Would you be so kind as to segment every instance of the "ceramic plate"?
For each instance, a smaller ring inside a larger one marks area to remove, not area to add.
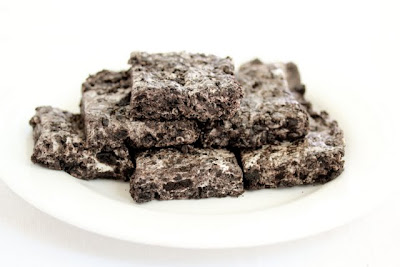
[[[41,104],[51,104],[74,111],[78,111],[79,89],[67,90],[61,85],[56,89],[53,85],[60,77],[55,73],[54,80],[33,88],[25,88],[23,97],[18,93],[10,93],[1,99],[2,125],[1,151],[0,160],[1,164],[0,175],[13,191],[39,209],[65,222],[98,234],[139,243],[173,247],[194,248],[215,248],[244,247],[270,244],[304,237],[328,230],[348,222],[368,210],[384,198],[390,189],[390,168],[395,150],[390,142],[393,133],[389,117],[381,116],[386,111],[376,104],[376,96],[364,93],[374,91],[365,83],[361,91],[359,82],[339,73],[322,73],[318,67],[302,63],[299,68],[304,74],[303,79],[308,86],[307,97],[318,106],[328,110],[344,130],[346,141],[346,159],[345,170],[341,176],[325,185],[263,190],[246,193],[238,198],[166,201],[155,201],[140,205],[133,202],[129,196],[129,183],[104,180],[82,181],[60,171],[49,170],[32,164],[30,158],[33,144],[30,127],[27,122],[33,114],[35,106]],[[82,81],[75,77],[76,84]],[[333,80],[331,76],[343,78]],[[19,99],[17,103],[8,99]]]

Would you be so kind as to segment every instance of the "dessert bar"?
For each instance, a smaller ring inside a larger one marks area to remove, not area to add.
[[[234,67],[230,58],[220,58],[213,55],[193,54],[183,52],[179,53],[151,54],[140,52],[133,52],[129,61],[132,66],[131,70],[132,76],[132,93],[131,97],[132,117],[142,119],[158,119],[175,120],[183,118],[194,119],[201,121],[228,119],[237,111],[243,94],[240,86],[234,77]]]
[[[344,165],[344,143],[343,134],[336,121],[331,120],[326,112],[312,112],[310,115],[310,131],[305,138],[294,142],[283,142],[279,144],[274,144],[266,145],[259,149],[255,150],[245,150],[241,151],[241,161],[243,166],[244,178],[244,185],[246,189],[272,188],[276,187],[320,183],[324,183],[335,178],[342,172]]]
[[[174,199],[193,199],[214,197],[237,196],[243,193],[243,186],[242,171],[238,163],[234,154],[224,149],[201,149],[185,146],[181,149],[175,148],[166,148],[158,150],[148,150],[137,155],[136,160],[136,170],[133,175],[130,182],[131,188],[130,192],[134,200],[138,202],[145,202],[155,199],[167,200]]]
[[[48,168],[58,170],[63,170],[75,177],[83,179],[105,178],[120,179],[126,180],[133,172],[134,166],[130,159],[130,155],[126,147],[113,148],[107,147],[96,149],[90,149],[86,147],[82,120],[80,115],[47,106],[36,108],[36,114],[31,118],[30,123],[33,128],[34,146],[32,161]]]

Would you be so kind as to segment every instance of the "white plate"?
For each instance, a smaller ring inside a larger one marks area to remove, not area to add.
[[[41,104],[52,104],[76,111],[79,98],[79,90],[55,92],[51,81],[33,90],[27,90],[23,99],[15,93],[1,99],[2,121],[2,152],[0,156],[1,168],[0,173],[5,182],[20,196],[39,209],[61,220],[89,231],[116,238],[141,243],[165,246],[189,248],[218,248],[254,246],[292,240],[321,232],[343,224],[362,214],[384,198],[390,189],[390,161],[393,157],[395,150],[390,143],[392,139],[391,122],[388,117],[380,116],[384,111],[381,106],[371,105],[377,101],[373,94],[361,94],[362,90],[354,90],[360,85],[359,81],[341,76],[344,80],[330,80],[329,72],[319,71],[319,67],[302,63],[300,66],[309,91],[308,97],[326,109],[337,119],[344,130],[347,144],[345,171],[339,178],[325,185],[279,189],[262,190],[255,192],[248,192],[238,198],[168,201],[155,201],[140,205],[134,203],[130,197],[128,183],[103,180],[87,181],[76,179],[62,172],[49,170],[32,164],[30,158],[33,144],[28,120],[32,115],[39,98]],[[13,108],[14,103],[6,103],[5,99],[21,99],[17,109]],[[364,92],[372,92],[372,88],[364,88]],[[55,80],[60,79],[54,70]],[[80,80],[74,78],[78,85]],[[361,85],[368,86],[368,82]]]

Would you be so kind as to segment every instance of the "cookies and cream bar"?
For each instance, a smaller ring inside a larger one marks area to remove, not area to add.
[[[234,67],[230,58],[220,58],[214,55],[192,54],[183,52],[177,53],[151,54],[143,52],[133,52],[129,61],[131,65],[132,85],[131,105],[133,118],[159,120],[159,119],[176,120],[184,118],[189,119],[195,119],[199,121],[209,121],[227,119],[233,116],[239,107],[240,101],[243,95],[242,90],[234,75]]]
[[[316,112],[312,111],[310,114],[310,132],[302,139],[292,142],[287,141],[275,144],[264,145],[262,148],[254,150],[247,149],[241,151],[241,162],[243,167],[244,177],[244,185],[246,189],[272,188],[307,184],[324,183],[333,179],[339,175],[343,170],[344,166],[344,150],[345,144],[342,130],[338,126],[337,122],[329,118],[329,115],[325,112]]]
[[[131,186],[130,192],[134,200],[138,202],[146,202],[155,199],[161,200],[182,199],[194,199],[216,197],[237,196],[243,193],[243,188],[242,171],[233,153],[224,149],[200,149],[186,146],[180,149],[176,148],[166,148],[158,150],[149,150],[141,153],[136,156],[136,169],[131,178],[130,184]]]
[[[63,170],[75,177],[88,180],[98,178],[104,178],[127,180],[133,172],[134,166],[130,159],[129,153],[126,147],[112,148],[108,147],[104,147],[96,149],[88,148],[85,143],[85,137],[81,115],[72,113],[48,106],[44,106],[36,108],[36,114],[30,119],[30,124],[33,128],[34,146],[33,153],[31,157],[33,162],[51,169],[59,170]]]

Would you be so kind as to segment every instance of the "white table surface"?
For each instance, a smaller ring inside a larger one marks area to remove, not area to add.
[[[112,266],[349,266],[353,267],[362,266],[400,266],[400,210],[398,206],[400,201],[400,193],[392,195],[380,206],[365,216],[349,224],[322,234],[296,241],[268,246],[244,249],[210,250],[190,250],[156,247],[130,243],[96,235],[69,225],[51,217],[33,207],[16,195],[0,180],[0,266],[95,266],[99,267]]]
[[[387,84],[398,85],[398,46],[400,21],[398,4],[394,1],[335,1],[328,5],[320,1],[297,1],[290,4],[282,1],[276,1],[263,5],[247,1],[234,5],[218,3],[211,13],[211,17],[194,12],[207,10],[204,5],[216,2],[200,1],[193,7],[188,4],[177,5],[183,10],[172,9],[164,15],[163,10],[171,7],[168,1],[156,4],[140,2],[128,5],[112,1],[100,4],[83,2],[78,3],[49,1],[0,1],[0,73],[6,73],[2,78],[2,84],[8,80],[9,84],[21,78],[22,65],[26,64],[39,74],[49,66],[60,64],[71,64],[71,75],[86,77],[87,73],[98,70],[100,65],[118,68],[129,50],[167,51],[172,50],[198,50],[221,54],[229,54],[242,49],[244,44],[252,46],[238,61],[246,60],[250,57],[276,49],[287,51],[286,58],[275,58],[271,55],[272,60],[301,60],[312,54],[316,48],[321,55],[329,45],[338,49],[328,51],[341,56],[350,48],[353,61],[378,62],[392,82],[386,80]],[[0,266],[229,266],[400,266],[400,192],[389,196],[383,204],[363,217],[347,225],[306,239],[275,245],[246,249],[222,250],[186,250],[147,246],[120,241],[90,233],[66,224],[39,211],[16,195],[0,180]],[[175,39],[171,37],[168,26],[184,27],[181,38]],[[64,87],[79,88],[79,80],[64,79]],[[41,75],[30,75],[33,84],[39,84],[45,81]],[[90,63],[83,66],[77,65],[83,51]],[[124,42],[114,42],[107,34],[118,36]],[[265,35],[258,35],[256,26],[265,29]],[[41,70],[34,69],[36,62],[42,62]],[[146,13],[154,7],[159,7],[146,18]],[[249,44],[241,39],[252,37],[253,42]],[[324,58],[312,58],[316,62],[324,63]],[[224,37],[217,42],[209,42],[220,36]],[[376,51],[370,59],[367,51]],[[218,22],[220,27],[213,28],[214,22]],[[7,88],[0,88],[3,96]],[[267,42],[272,37],[275,42]],[[106,52],[110,56],[102,57]],[[54,96],[54,105],[58,96]],[[211,26],[204,31],[204,26]],[[393,93],[400,91],[393,88]]]

